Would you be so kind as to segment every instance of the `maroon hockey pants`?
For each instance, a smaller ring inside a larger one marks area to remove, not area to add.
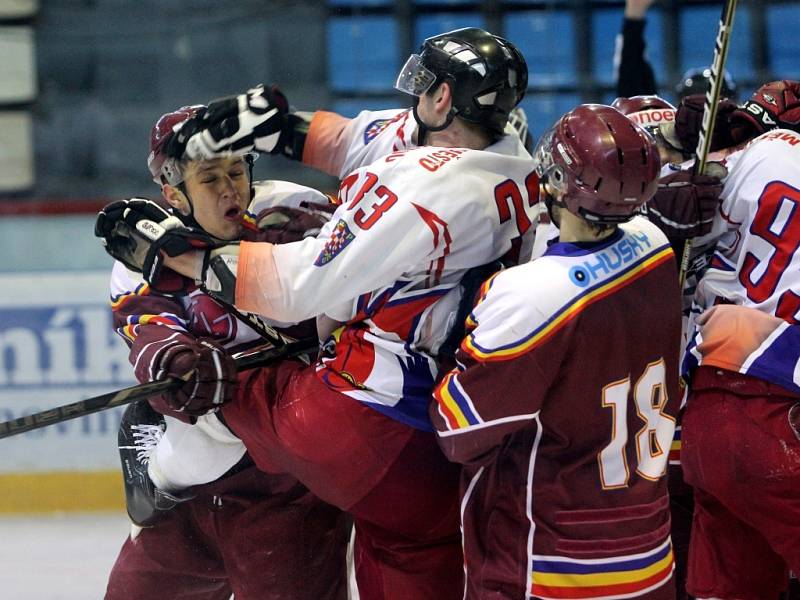
[[[317,377],[314,367],[288,361],[275,366],[242,374],[236,399],[222,411],[226,422],[244,442],[257,465],[264,470],[291,473],[319,497],[351,513],[356,531],[355,558],[357,579],[361,600],[461,599],[463,592],[463,558],[459,531],[458,488],[460,467],[448,462],[439,449],[433,433],[417,431],[325,386]]]
[[[698,597],[735,598],[739,600],[767,600],[775,598],[787,585],[787,567],[800,571],[800,419],[800,399],[779,387],[752,377],[710,367],[700,367],[693,378],[692,389],[683,419],[681,458],[686,481],[695,488],[695,507],[689,557],[688,592]]]
[[[127,538],[112,569],[105,598],[109,600],[228,600],[233,592],[237,600],[343,600],[347,599],[346,562],[345,557],[350,528],[346,517],[341,511],[319,500],[289,475],[266,475],[252,466],[236,474],[197,488],[200,492],[197,497],[167,512],[155,526],[142,530],[134,540]]]

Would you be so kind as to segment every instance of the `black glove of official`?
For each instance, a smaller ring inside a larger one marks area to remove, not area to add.
[[[288,101],[276,85],[269,88],[260,85],[243,94],[224,98],[211,102],[206,110],[199,112],[185,123],[167,143],[164,149],[169,157],[195,160],[242,154],[252,151],[278,154],[281,150],[281,137],[287,127]]]
[[[186,227],[179,218],[171,214],[154,201],[142,198],[114,201],[99,212],[95,225],[95,235],[101,239],[106,250],[111,256],[124,264],[129,269],[143,274],[144,278],[154,289],[158,289],[158,285],[161,275],[164,254],[174,257],[192,250],[205,250],[225,243],[198,229]]]

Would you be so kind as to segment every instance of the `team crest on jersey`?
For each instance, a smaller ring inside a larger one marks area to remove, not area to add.
[[[364,134],[364,144],[366,145],[381,133],[392,122],[397,119],[393,118],[389,118],[387,119],[378,119],[368,124],[365,129]]]
[[[330,238],[323,249],[314,262],[315,266],[323,266],[333,260],[355,237],[344,220],[340,219],[334,227]]]

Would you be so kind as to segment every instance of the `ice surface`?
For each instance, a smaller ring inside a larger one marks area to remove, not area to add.
[[[0,597],[4,600],[99,600],[103,598],[107,578],[119,550],[129,531],[129,522],[124,512],[116,513],[77,513],[40,516],[0,516]]]

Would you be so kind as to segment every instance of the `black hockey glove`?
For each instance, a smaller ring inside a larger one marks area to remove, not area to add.
[[[98,215],[95,225],[95,235],[100,238],[106,250],[111,256],[124,264],[129,269],[143,274],[144,278],[154,289],[158,290],[162,272],[164,254],[174,257],[192,250],[205,250],[225,243],[200,230],[186,227],[179,218],[171,214],[155,202],[144,198],[134,198],[114,202],[105,207]]]
[[[189,119],[167,143],[165,149],[168,156],[179,159],[210,159],[234,154],[238,155],[253,151],[276,154],[282,150],[281,138],[287,128],[288,101],[276,85],[269,88],[260,85],[243,94],[224,98],[211,102],[206,110]]]

